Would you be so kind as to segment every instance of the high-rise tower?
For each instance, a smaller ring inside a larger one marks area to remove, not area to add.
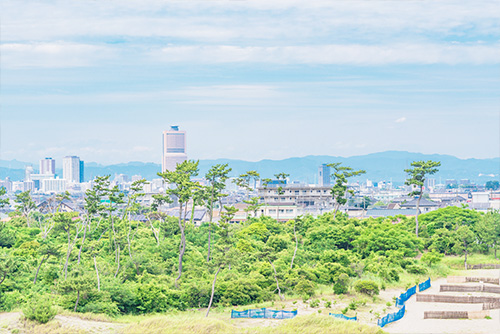
[[[39,174],[55,174],[55,160],[51,158],[40,159],[40,170]]]
[[[322,164],[318,169],[318,184],[321,186],[326,186],[330,185],[330,177],[331,179],[330,171],[330,167],[326,164]]]
[[[187,160],[186,149],[186,131],[180,131],[178,126],[174,125],[170,129],[163,132],[163,149],[162,168],[162,172],[169,171],[174,171],[177,165]]]
[[[81,178],[80,173],[80,158],[75,156],[67,156],[63,158],[63,180],[64,178],[67,182],[76,183],[80,183]]]

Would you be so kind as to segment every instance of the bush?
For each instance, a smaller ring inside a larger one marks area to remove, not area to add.
[[[113,302],[93,301],[92,301],[88,303],[81,309],[82,312],[99,313],[103,313],[107,315],[112,317],[117,316],[120,312],[117,305]]]
[[[427,269],[419,265],[409,265],[406,267],[406,271],[409,273],[414,274],[423,275],[427,273]]]
[[[4,311],[8,312],[14,309],[25,302],[25,296],[15,289],[14,291],[2,292],[0,290],[0,311]]]
[[[349,277],[344,273],[343,273],[339,275],[335,282],[333,286],[334,293],[337,294],[342,294],[347,293],[348,289]]]
[[[378,284],[371,280],[358,280],[354,285],[354,289],[358,292],[366,294],[371,296],[380,294],[379,293],[379,289]]]
[[[57,313],[49,296],[47,295],[36,295],[27,302],[23,308],[23,314],[27,319],[36,321],[40,323],[44,324],[53,319]]]
[[[314,308],[318,307],[320,304],[320,300],[318,299],[316,299],[312,301],[311,300],[310,305],[313,309]]]
[[[315,290],[314,292],[315,288],[314,283],[305,279],[301,279],[297,285],[294,289],[296,293],[301,295],[304,300],[306,300],[314,296]]]

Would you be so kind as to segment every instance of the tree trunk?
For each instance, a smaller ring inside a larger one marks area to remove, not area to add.
[[[210,217],[208,231],[208,245],[207,260],[207,264],[210,260],[211,250],[211,230],[213,217],[213,213],[214,193],[214,184],[213,186],[214,180],[212,180],[211,195],[210,201],[209,216]]]
[[[49,255],[45,256],[47,257],[42,257],[42,259],[37,269],[36,274],[34,279],[33,284],[36,284],[38,273],[39,275],[39,271],[44,261],[48,259]]]
[[[193,224],[194,224],[194,217],[195,207],[195,203],[193,199],[193,203],[191,212],[190,223]]]
[[[333,217],[335,220],[336,216],[336,215],[340,207],[340,204],[336,202],[334,205],[334,213]]]
[[[278,293],[281,300],[283,301],[284,299],[281,294],[281,290],[280,289],[278,280],[277,275],[277,273],[274,265],[270,259],[268,257],[269,262],[271,265],[274,271],[274,276],[277,286]]]
[[[211,246],[211,231],[212,223],[210,220],[208,229],[208,247],[207,260],[207,264],[210,260]]]
[[[206,315],[206,317],[208,317],[211,307],[213,300],[214,295],[215,287],[217,276],[219,273],[221,269],[221,266],[219,266],[217,271],[214,276],[214,280],[213,280],[211,296],[208,307]]]
[[[82,243],[80,247],[78,255],[78,259],[77,263],[79,266],[81,259],[81,255],[85,240],[86,240],[87,226],[88,226],[86,222],[86,225],[84,227],[84,234],[82,239]]]
[[[80,292],[78,289],[77,294],[77,299],[75,304],[74,311],[75,312],[77,311],[77,307],[79,302],[80,296]]]
[[[416,237],[418,237],[419,227],[418,217],[419,213],[419,207],[421,198],[423,193],[423,189],[421,188],[419,197],[417,201],[416,210],[416,215],[415,219],[416,225]]]
[[[120,268],[120,248],[122,247],[118,246],[117,251],[117,268],[115,273],[114,276],[116,278]]]
[[[179,249],[179,270],[178,268],[179,273],[177,278],[175,280],[175,287],[178,288],[178,281],[180,278],[182,274],[182,261],[185,250],[185,237],[183,225],[181,215],[182,217],[182,203],[179,203],[179,226],[181,233],[181,237]]]
[[[295,247],[293,255],[291,262],[291,266],[290,269],[293,269],[294,258],[295,258],[298,246],[298,240],[296,234],[296,230],[295,221],[294,223],[294,233],[295,243]]]
[[[97,257],[93,256],[94,264],[96,272],[97,280],[97,286],[99,292],[100,290],[100,279],[97,265],[96,258]]]
[[[494,255],[496,260],[498,260],[497,255],[497,251],[496,240],[494,243]]]
[[[158,232],[154,227],[152,222],[148,214],[147,217],[147,218],[150,224],[150,228],[151,226],[152,231],[157,243],[157,246],[159,246],[160,240],[159,242],[159,237]]]
[[[66,281],[67,277],[67,271],[69,259],[71,252],[72,248],[69,229],[68,227],[68,247],[66,259],[65,264],[63,270],[64,268],[64,278]]]

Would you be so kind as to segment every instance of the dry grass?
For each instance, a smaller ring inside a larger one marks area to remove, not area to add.
[[[19,332],[23,332],[33,334],[84,334],[88,332],[81,330],[76,330],[73,328],[67,328],[63,327],[59,321],[55,320],[50,321],[45,324],[40,324],[36,321],[32,321],[25,319],[21,321],[22,326],[22,330]]]
[[[373,326],[361,325],[355,322],[338,320],[325,315],[317,315],[313,314],[306,316],[300,316],[290,320],[275,320],[281,323],[276,327],[272,327],[268,326],[243,328],[234,326],[227,321],[215,318],[204,318],[196,317],[188,318],[185,316],[167,316],[150,319],[125,327],[121,332],[123,334],[144,334],[183,333],[206,334],[216,333],[225,334],[245,333],[266,334],[302,334],[315,333],[319,334],[336,333],[343,334],[352,333],[373,334],[384,333],[380,328]]]

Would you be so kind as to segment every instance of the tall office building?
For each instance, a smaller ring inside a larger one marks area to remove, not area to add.
[[[63,180],[64,178],[67,182],[76,183],[80,183],[81,178],[80,171],[80,161],[79,157],[73,156],[67,156],[63,158]]]
[[[179,131],[179,126],[171,126],[170,130],[163,131],[163,149],[162,168],[162,172],[169,171],[174,171],[177,165],[187,160],[186,149],[186,131]]]
[[[326,164],[322,164],[318,169],[318,184],[321,186],[326,186],[330,185],[330,181],[331,177],[330,172],[330,167]]]
[[[40,159],[40,170],[39,174],[55,174],[55,160],[51,158]]]
[[[80,165],[79,174],[79,182],[82,183],[84,182],[84,162],[85,161],[81,160],[80,161],[79,167]]]

